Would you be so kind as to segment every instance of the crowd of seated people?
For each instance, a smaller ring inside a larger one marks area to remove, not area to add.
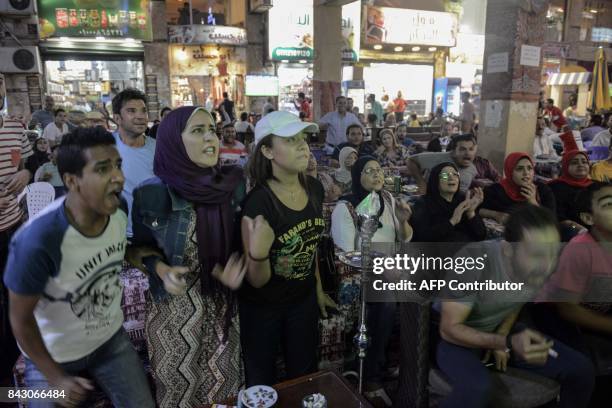
[[[606,141],[608,158],[593,163],[571,134],[562,134],[561,177],[547,181],[536,174],[536,160],[555,157],[540,119],[533,152],[510,152],[500,172],[487,158],[479,156],[477,134],[456,133],[439,111],[431,119],[450,138],[446,151],[437,151],[441,145],[410,141],[409,123],[392,124],[393,114],[372,140],[366,140],[366,128],[345,111],[346,98],[337,99],[338,109],[323,122],[333,136],[324,148],[309,144],[308,134],[320,131],[317,125],[284,111],[272,111],[256,122],[243,113],[239,122],[217,121],[214,113],[198,106],[166,110],[155,130],[155,140],[147,135],[146,99],[140,91],[128,89],[115,97],[112,108],[117,131],[110,135],[103,127],[82,127],[55,138],[52,148],[44,137],[29,145],[23,140],[23,169],[13,164],[19,188],[32,181],[47,181],[66,195],[16,231],[22,220],[10,221],[3,253],[12,332],[26,357],[26,384],[64,386],[74,401],[84,400],[95,382],[117,406],[184,406],[211,404],[235,396],[242,385],[273,384],[280,380],[275,358],[282,351],[287,379],[317,371],[318,320],[338,306],[323,288],[317,248],[327,228],[338,252],[359,250],[360,244],[355,208],[369,195],[379,197],[379,224],[372,241],[403,244],[410,242],[477,243],[502,261],[496,274],[529,280],[529,259],[540,256],[538,245],[568,241],[548,282],[536,282],[542,288],[533,326],[526,328],[516,323],[519,312],[536,298],[493,306],[470,302],[442,302],[434,307],[439,314],[441,341],[436,344],[435,363],[446,374],[454,390],[441,406],[486,406],[492,382],[479,352],[489,352],[499,372],[512,365],[556,380],[560,386],[560,407],[587,407],[594,388],[597,360],[584,333],[597,337],[602,356],[612,348],[612,314],[606,302],[589,297],[595,285],[610,282],[612,267],[609,244],[612,239],[612,143],[602,129],[592,139]],[[118,275],[135,266],[149,278],[145,311],[145,338],[154,390],[149,389],[138,356],[124,350],[127,339],[123,330]],[[372,340],[365,364],[366,395],[374,404],[392,404],[385,381],[396,303],[367,303]],[[86,285],[99,285],[109,302],[90,306],[69,302]],[[490,220],[505,228],[502,241],[514,244],[505,253],[486,240]],[[387,175],[394,175],[410,187],[408,197],[387,187]],[[108,371],[129,364],[123,385],[109,380]],[[548,294],[560,292],[570,300],[546,302]],[[12,138],[22,138],[22,130],[9,119]],[[236,133],[252,133],[253,142],[245,146]],[[325,166],[317,162],[316,150],[325,150]],[[3,375],[11,371],[15,361],[10,354]],[[554,123],[561,124],[557,111],[549,106]],[[333,205],[330,218],[324,216],[323,205]],[[432,150],[416,154],[413,144]],[[550,265],[558,255],[547,254]],[[559,357],[548,356],[553,347]]]

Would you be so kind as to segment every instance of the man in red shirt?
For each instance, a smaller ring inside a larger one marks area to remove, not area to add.
[[[567,343],[574,348],[595,356],[594,362],[600,372],[610,370],[610,358],[612,354],[612,184],[595,182],[579,194],[576,201],[581,220],[590,230],[573,238],[564,249],[560,257],[557,270],[551,277],[544,290],[545,300],[554,302],[561,319],[570,325],[554,324],[546,330],[552,335]],[[550,320],[550,313],[545,319]]]
[[[549,117],[551,122],[556,126],[557,130],[561,130],[563,126],[567,125],[567,121],[562,112],[560,108],[554,106],[554,100],[551,98],[547,98],[545,105],[545,109],[546,113]]]
[[[305,117],[306,122],[307,121],[311,120],[311,112],[310,105],[303,92],[299,92],[298,97],[296,101],[294,101],[294,104],[296,108],[300,113],[304,113]]]
[[[402,93],[401,91],[398,91],[396,99],[393,101],[394,105],[394,112],[396,119],[397,124],[401,123],[404,119],[404,112],[406,108],[406,102],[403,98]]]

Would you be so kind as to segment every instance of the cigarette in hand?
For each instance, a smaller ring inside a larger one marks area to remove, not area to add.
[[[548,355],[553,358],[557,358],[559,355],[557,351],[551,348],[548,351]]]

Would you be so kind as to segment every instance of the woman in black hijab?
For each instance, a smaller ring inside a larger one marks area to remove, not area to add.
[[[361,156],[351,169],[352,184],[352,194],[341,197],[332,214],[331,234],[335,245],[343,251],[352,251],[360,249],[359,233],[356,223],[356,214],[355,209],[371,192],[375,192],[379,197],[380,207],[378,214],[379,226],[372,239],[372,243],[378,243],[376,250],[382,250],[394,256],[396,252],[396,244],[410,241],[412,234],[412,229],[409,222],[411,214],[411,210],[408,204],[394,198],[389,192],[384,190],[384,172],[377,160],[371,156]],[[371,401],[382,400],[389,406],[391,402],[383,386],[383,382],[386,360],[386,349],[392,332],[396,307],[395,298],[385,302],[369,302],[367,306],[369,319],[368,324],[368,330],[371,334],[371,341],[365,361],[365,396]]]
[[[343,251],[352,251],[359,248],[359,236],[356,224],[356,216],[355,209],[373,190],[379,196],[380,207],[378,214],[379,220],[379,227],[373,237],[371,242],[396,243],[411,241],[412,229],[409,223],[411,212],[410,206],[396,199],[388,192],[384,190],[384,172],[377,160],[372,156],[361,156],[351,169],[352,184],[352,193],[341,197],[332,214],[331,225],[331,235],[335,245]]]
[[[49,152],[49,145],[47,140],[41,137],[34,142],[34,146],[33,153],[27,160],[25,165],[26,169],[28,169],[32,175],[31,181],[33,181],[35,174],[39,167],[46,163],[50,161]]]
[[[415,203],[413,211],[412,222],[414,233],[413,242],[468,242],[485,240],[486,235],[486,228],[481,218],[477,213],[477,209],[484,199],[482,189],[476,188],[465,195],[459,191],[459,171],[454,163],[441,163],[433,168],[429,176],[427,187],[427,193]]]

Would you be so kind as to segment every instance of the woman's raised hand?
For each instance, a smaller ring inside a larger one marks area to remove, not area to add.
[[[474,217],[478,208],[482,203],[484,199],[484,193],[482,188],[478,187],[469,192],[466,198],[469,202],[469,206],[466,211],[466,215],[470,218]]]
[[[248,250],[251,258],[262,259],[268,257],[271,248],[275,237],[274,232],[267,221],[262,215],[259,215],[254,219],[244,215],[243,222],[247,225],[249,249]]]
[[[400,223],[407,222],[408,222],[412,215],[412,210],[410,205],[400,199],[401,200],[397,200],[395,208],[396,217]]]

